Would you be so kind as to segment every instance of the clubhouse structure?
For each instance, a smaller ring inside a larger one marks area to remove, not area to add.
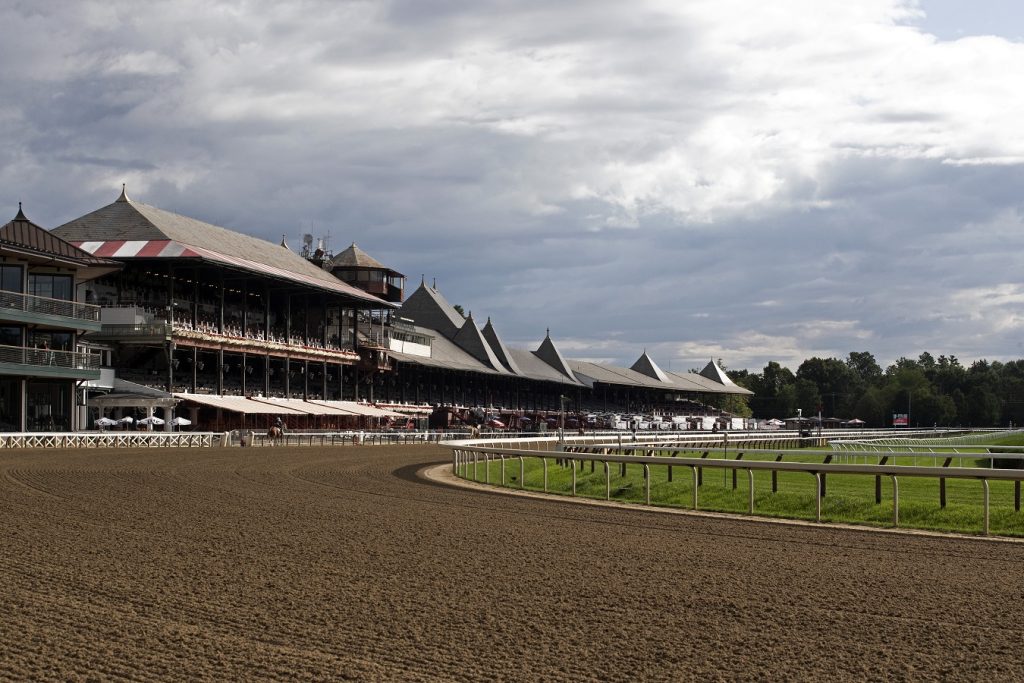
[[[260,428],[279,420],[291,428],[336,428],[377,425],[450,427],[475,416],[511,426],[536,426],[554,414],[630,416],[687,416],[675,426],[706,428],[731,417],[715,407],[727,395],[747,395],[712,361],[699,373],[665,372],[645,351],[630,368],[565,358],[549,332],[533,351],[507,346],[490,318],[481,326],[472,315],[465,317],[425,280],[406,298],[405,276],[371,257],[354,244],[335,256],[307,243],[301,251],[260,239],[134,201],[124,192],[112,203],[49,231],[29,223],[22,213],[0,231],[1,342],[20,362],[0,363],[0,431],[89,430],[101,416],[118,422],[152,416],[168,423],[175,415],[199,429]],[[32,355],[37,348],[60,357],[53,365]],[[47,306],[63,313],[26,313]]]

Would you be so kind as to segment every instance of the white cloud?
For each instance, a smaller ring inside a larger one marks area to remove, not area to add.
[[[560,3],[312,2],[45,2],[1,7],[0,77],[6,94],[0,114],[2,203],[35,199],[37,219],[55,225],[113,200],[123,181],[142,200],[275,239],[284,231],[305,232],[311,222],[365,245],[400,269],[439,275],[448,297],[489,313],[510,338],[531,339],[549,323],[564,331],[572,354],[631,362],[648,342],[677,362],[723,356],[733,368],[778,353],[780,361],[874,346],[881,360],[944,344],[961,358],[1017,353],[1019,328],[1005,274],[1024,267],[1019,205],[1024,139],[1016,114],[1024,108],[1024,44],[990,36],[941,41],[917,28],[921,9],[911,0],[781,0],[769,3],[728,0]]]

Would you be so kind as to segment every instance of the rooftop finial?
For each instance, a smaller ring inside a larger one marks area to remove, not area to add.
[[[424,286],[425,286],[425,274],[421,274],[421,287]]]
[[[285,234],[282,234],[282,238],[280,244],[283,247],[290,250],[290,248],[287,244],[285,236]]]
[[[432,288],[436,290],[437,286],[436,279],[436,277],[433,278],[433,283]]]
[[[550,327],[546,328],[546,337],[549,338],[550,336]]]
[[[23,221],[28,222],[27,218],[24,214],[22,208],[22,202],[19,201],[19,205],[18,212],[14,220],[17,221]]]
[[[118,198],[116,202],[128,202],[129,200],[126,193],[126,183],[122,183],[122,192]]]

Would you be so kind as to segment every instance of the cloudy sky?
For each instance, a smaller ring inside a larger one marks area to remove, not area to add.
[[[1024,11],[1015,0],[774,0],[592,0],[192,1],[159,2],[14,0],[0,4],[0,208],[13,217],[19,200],[34,221],[50,228],[114,201],[124,181],[133,199],[269,239],[299,243],[302,232],[326,237],[335,251],[354,241],[418,285],[422,274],[482,323],[488,315],[511,346],[533,347],[548,328],[566,355],[629,364],[646,348],[665,367],[680,371],[719,357],[730,367],[758,370],[770,359],[795,368],[803,358],[869,350],[884,364],[902,355],[953,354],[963,360],[1024,358]]]

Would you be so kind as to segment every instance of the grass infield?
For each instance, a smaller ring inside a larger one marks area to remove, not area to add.
[[[899,519],[901,527],[965,533],[981,533],[983,524],[983,492],[981,480],[946,479],[946,508],[940,507],[940,484],[938,479],[903,477],[899,479]],[[874,476],[834,474],[827,475],[826,494],[822,501],[822,521],[892,527],[893,509],[892,481],[888,476],[882,476],[882,502],[876,505]],[[772,475],[766,471],[754,471],[754,513],[759,516],[814,520],[816,480],[806,473],[778,472],[778,492],[772,493]],[[698,507],[702,510],[746,514],[749,497],[747,472],[737,471],[734,485],[733,472],[706,467],[698,491]],[[651,464],[651,505],[692,508],[693,480],[689,466],[673,466],[673,480],[668,482],[668,467]],[[1024,512],[1014,511],[1014,483],[990,480],[990,533],[999,535],[1024,536]],[[643,503],[645,499],[643,465],[627,465],[624,477],[618,463],[610,463],[612,501]],[[535,491],[543,491],[543,467],[540,458],[525,458],[524,482],[519,482],[519,458],[508,458],[505,464],[505,486]],[[605,475],[602,463],[576,462],[576,496],[597,499],[605,499]],[[548,459],[548,493],[568,495],[572,494],[572,468]],[[491,485],[501,485],[501,461],[492,460],[488,474],[481,459],[476,476],[481,483],[489,476]],[[900,465],[942,466],[944,455],[922,454],[913,459],[899,458]],[[954,458],[951,467],[989,467],[989,458],[979,459],[969,456]],[[775,452],[744,449],[744,460],[775,460]],[[786,461],[820,463],[822,459],[787,456]],[[1019,437],[991,445],[1024,445]],[[473,478],[473,464],[460,474]],[[842,462],[843,454],[837,451],[834,462]]]

